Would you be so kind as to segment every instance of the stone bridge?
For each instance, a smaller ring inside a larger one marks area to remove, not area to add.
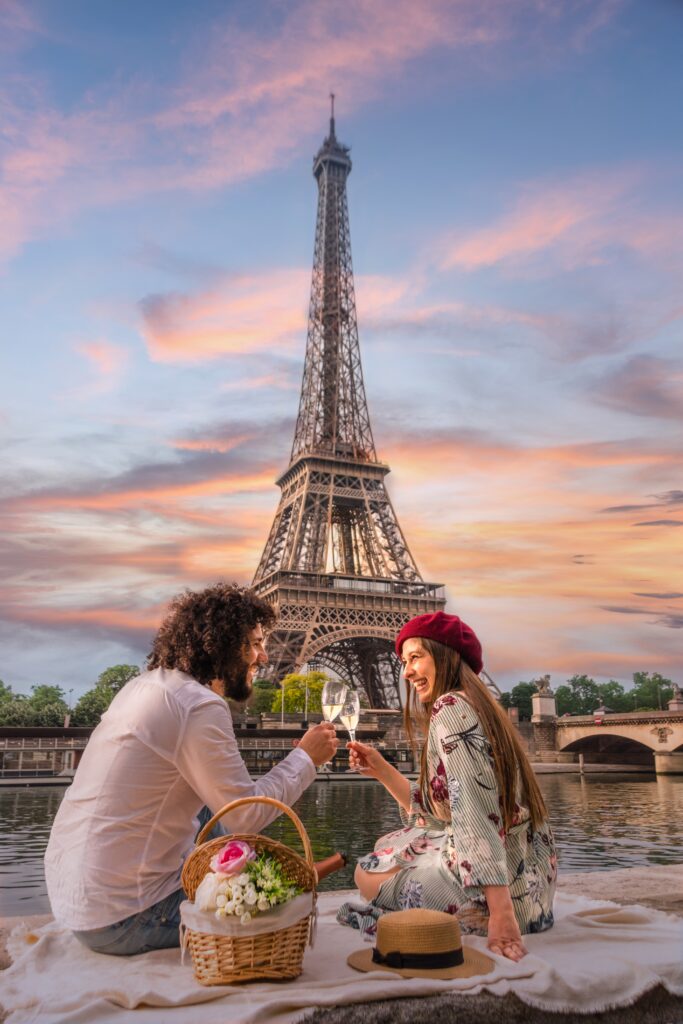
[[[576,759],[566,756],[583,754],[586,760],[646,764],[653,765],[658,773],[683,773],[683,710],[624,713],[596,713],[592,715],[556,718],[551,722],[546,719],[535,727],[545,733],[547,751],[550,730],[554,733],[554,748],[560,760]]]

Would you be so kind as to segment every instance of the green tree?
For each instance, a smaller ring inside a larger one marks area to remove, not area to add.
[[[11,686],[7,685],[0,678],[0,704],[5,703],[12,700],[14,696]]]
[[[256,714],[260,714],[270,712],[276,693],[279,693],[279,688],[277,684],[270,680],[257,678],[253,684],[253,692],[248,702],[247,707]]]
[[[37,710],[47,706],[63,704],[66,712],[68,708],[65,701],[65,695],[64,691],[61,687],[54,685],[36,685],[31,687],[31,695],[29,699],[32,704]]]
[[[532,704],[531,697],[537,690],[537,686],[531,682],[519,682],[510,692],[510,706],[518,709],[520,720],[530,720],[532,713]]]
[[[61,726],[69,710],[63,698],[63,691],[59,686],[32,686],[31,696],[10,693],[9,698],[0,701],[0,725],[13,727],[36,727]]]
[[[576,674],[567,681],[571,694],[571,706],[567,710],[577,714],[586,715],[591,714],[603,703],[598,685],[590,676]]]
[[[35,712],[26,696],[22,694],[11,694],[11,699],[3,700],[0,704],[0,726],[15,727],[34,725],[34,720]]]
[[[508,692],[503,692],[500,697],[499,702],[501,706],[505,709],[511,708],[511,694]]]
[[[99,722],[101,717],[108,708],[115,695],[114,691],[110,688],[105,686],[95,686],[79,699],[71,715],[71,724],[75,726],[96,726]]]
[[[617,680],[610,680],[606,683],[597,685],[601,703],[614,712],[622,712],[629,709],[629,700],[622,685]]]
[[[126,664],[121,664],[110,667],[104,670],[99,676],[96,685],[111,689],[115,695],[126,683],[140,674],[140,670],[138,666]]]
[[[322,712],[321,697],[323,687],[328,678],[325,673],[314,671],[305,674],[299,673],[291,673],[285,676],[274,695],[271,707],[272,712],[280,712],[282,708],[282,700],[284,692],[284,710],[288,713],[295,713],[304,712],[306,700],[306,688],[308,688],[308,712],[320,714]]]
[[[555,690],[556,711],[559,716],[569,713],[576,713],[576,700],[571,688],[564,683]]]
[[[636,672],[633,676],[634,687],[626,694],[631,710],[641,709],[646,710],[667,710],[667,704],[673,695],[673,684],[671,680],[664,677],[660,673]]]

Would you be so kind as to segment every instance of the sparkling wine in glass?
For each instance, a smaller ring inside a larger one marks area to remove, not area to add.
[[[348,731],[351,741],[355,741],[355,735],[360,713],[360,701],[358,691],[349,689],[340,712],[340,720],[344,727]],[[349,767],[348,772],[355,772],[359,769]]]
[[[328,680],[323,687],[321,698],[323,718],[327,721],[332,722],[339,716],[347,696],[348,688],[344,683],[338,680]]]

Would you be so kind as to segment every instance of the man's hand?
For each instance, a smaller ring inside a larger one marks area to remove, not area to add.
[[[334,725],[328,722],[323,722],[310,727],[298,743],[298,747],[306,752],[311,758],[317,768],[333,758],[336,753],[339,744]]]

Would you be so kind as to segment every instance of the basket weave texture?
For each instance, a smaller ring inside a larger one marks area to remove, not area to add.
[[[227,804],[206,824],[197,838],[195,847],[186,860],[182,874],[182,885],[189,899],[193,900],[198,886],[210,869],[210,860],[230,841],[235,839],[247,841],[259,854],[263,852],[278,861],[287,880],[305,892],[313,892],[313,911],[293,924],[277,931],[235,937],[204,933],[188,928],[185,939],[192,957],[196,978],[203,985],[223,985],[262,979],[289,979],[298,977],[302,973],[304,952],[309,939],[312,917],[315,911],[317,877],[314,868],[310,840],[298,816],[287,806],[270,797],[248,797]],[[304,857],[274,839],[258,834],[238,833],[203,842],[204,838],[222,817],[241,806],[253,803],[273,805],[292,820],[302,841]]]

